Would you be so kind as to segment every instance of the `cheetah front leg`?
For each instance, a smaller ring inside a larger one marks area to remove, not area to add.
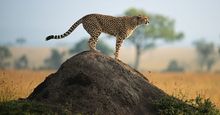
[[[118,58],[119,51],[122,43],[123,42],[123,38],[119,37],[117,37],[116,40],[116,50],[114,54],[115,56],[116,61]]]

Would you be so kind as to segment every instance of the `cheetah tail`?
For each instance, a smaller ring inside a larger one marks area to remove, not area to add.
[[[68,30],[68,32],[67,30],[64,34],[58,35],[51,35],[46,37],[46,41],[50,40],[51,39],[61,39],[67,36],[74,31],[74,30],[78,25],[82,23],[82,18],[80,19],[71,26]]]

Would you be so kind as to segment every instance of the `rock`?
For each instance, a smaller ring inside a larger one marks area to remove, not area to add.
[[[155,109],[153,106],[152,100],[156,100],[167,94],[161,90],[156,87],[149,82],[146,77],[139,72],[132,68],[126,64],[120,61],[116,61],[110,57],[109,57],[97,52],[86,51],[72,57],[62,64],[58,71],[48,76],[40,85],[35,88],[33,92],[27,99],[32,101],[36,101],[51,105],[55,105],[64,108],[68,113],[73,114],[79,113],[83,114],[114,115],[118,114],[129,115],[134,115],[157,114]]]

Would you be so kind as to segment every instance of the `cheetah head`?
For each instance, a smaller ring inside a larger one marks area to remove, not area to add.
[[[146,24],[150,23],[149,22],[149,18],[145,16],[134,16],[135,19],[137,23],[137,25]]]

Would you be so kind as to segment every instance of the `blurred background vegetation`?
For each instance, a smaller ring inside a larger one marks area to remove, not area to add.
[[[153,13],[149,12],[144,9],[140,8],[131,7],[119,12],[120,16],[128,15],[126,16],[143,15],[148,16],[150,20],[150,24],[147,26],[144,25],[137,28],[131,36],[125,42],[122,47],[122,51],[120,51],[120,59],[123,61],[129,63],[133,67],[140,70],[171,72],[199,71],[218,72],[220,71],[220,59],[219,55],[220,49],[219,50],[220,45],[218,41],[216,43],[211,41],[207,38],[199,38],[202,35],[198,35],[198,38],[198,39],[191,38],[191,45],[180,45],[185,43],[184,39],[187,39],[185,35],[184,30],[180,31],[176,31],[176,21],[168,16],[161,14]],[[45,44],[44,46],[38,44],[35,47],[31,38],[20,37],[9,39],[6,43],[4,39],[0,45],[0,58],[1,56],[0,65],[0,69],[30,69],[34,70],[53,69],[58,69],[62,62],[74,55],[78,53],[89,49],[87,43],[89,36],[84,32],[86,34],[79,34],[83,37],[78,38],[69,36],[62,40],[57,40],[46,42],[44,37],[38,39]],[[97,49],[106,55],[113,56],[115,49],[114,50],[115,39],[111,36],[105,34],[100,37],[98,42]],[[69,43],[68,39],[77,39],[73,43]],[[58,43],[60,45],[50,45],[55,43],[54,42]],[[75,32],[73,32],[74,37]],[[175,42],[177,44],[175,47]],[[49,32],[47,32],[49,36]]]

